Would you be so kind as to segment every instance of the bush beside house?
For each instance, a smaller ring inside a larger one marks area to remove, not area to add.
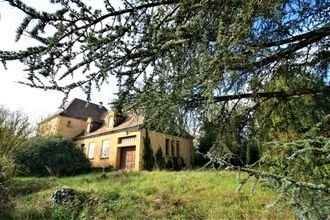
[[[67,176],[79,174],[86,172],[90,170],[90,163],[81,149],[77,148],[75,144],[71,139],[63,137],[57,136],[52,137],[38,137],[32,138],[23,144],[15,153],[14,157],[16,162],[19,166],[19,174],[23,175],[44,176],[52,175],[59,176]]]

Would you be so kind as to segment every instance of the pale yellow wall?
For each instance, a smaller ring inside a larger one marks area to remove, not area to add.
[[[179,156],[183,158],[185,164],[189,167],[191,167],[193,163],[193,155],[192,140],[172,135],[162,133],[153,131],[149,131],[149,135],[151,143],[151,145],[154,153],[155,155],[157,151],[160,147],[161,148],[164,156],[166,159],[165,150],[165,143],[166,139],[170,139],[170,156],[172,155],[171,152],[171,140],[175,141],[175,152],[174,156],[176,157]],[[176,143],[178,140],[180,144],[179,151],[180,155],[176,155]],[[145,137],[145,130],[144,128],[142,135],[143,133],[143,137]]]
[[[58,128],[58,134],[66,137],[73,138],[80,134],[84,131],[86,126],[86,122],[85,120],[68,117],[64,116],[60,116],[60,118]],[[71,121],[71,125],[70,127],[66,126],[68,125],[68,121]]]
[[[81,140],[77,140],[76,143],[80,146],[85,143],[85,149],[84,151],[87,156],[88,154],[89,146],[91,142],[95,142],[94,157],[91,161],[93,167],[107,167],[112,166],[117,169],[120,167],[120,148],[125,147],[136,146],[135,170],[140,170],[141,164],[139,155],[141,154],[140,147],[141,138],[140,137],[140,130],[134,131],[125,131],[113,133],[97,137],[92,138],[88,138]],[[103,140],[109,140],[109,154],[107,159],[101,158],[101,152],[102,144]],[[137,136],[135,142],[127,143],[123,144],[119,144],[119,138],[133,136],[133,135]]]
[[[50,135],[56,135],[58,130],[60,120],[60,116],[57,116],[50,119],[44,121],[38,124],[37,133],[37,135],[41,135],[45,136]]]
[[[38,136],[39,135],[61,135],[66,137],[73,138],[80,134],[84,131],[86,125],[86,121],[84,120],[69,117],[63,116],[57,116],[48,120],[42,121],[44,122],[39,123],[37,131]],[[69,128],[68,125],[68,121],[71,121],[71,125]]]

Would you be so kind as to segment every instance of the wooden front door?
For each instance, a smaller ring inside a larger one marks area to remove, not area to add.
[[[125,147],[121,148],[120,166],[120,169],[129,170],[134,170],[135,168],[135,154],[136,148],[134,147]]]

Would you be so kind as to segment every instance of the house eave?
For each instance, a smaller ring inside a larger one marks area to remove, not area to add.
[[[75,141],[87,139],[92,138],[98,137],[110,134],[117,133],[124,131],[131,130],[135,129],[138,130],[141,128],[140,125],[136,125],[134,126],[118,129],[106,131],[100,133],[94,134],[90,134],[74,138]]]

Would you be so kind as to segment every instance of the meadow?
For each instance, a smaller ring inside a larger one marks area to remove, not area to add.
[[[42,178],[28,177],[16,177],[13,184],[15,191],[14,199],[16,206],[10,218],[15,219],[133,219],[295,219],[293,211],[284,206],[269,209],[264,207],[275,200],[275,193],[258,183],[256,191],[252,196],[249,191],[251,183],[245,185],[240,193],[234,193],[238,183],[236,177],[236,173],[228,171],[192,171],[170,172],[161,171],[147,172],[125,172],[121,171],[109,172],[105,175],[99,172],[94,172],[78,176],[57,178],[53,177]],[[52,192],[62,187],[72,188],[84,194],[87,200],[79,210],[73,211],[66,207],[54,206],[51,199]]]

